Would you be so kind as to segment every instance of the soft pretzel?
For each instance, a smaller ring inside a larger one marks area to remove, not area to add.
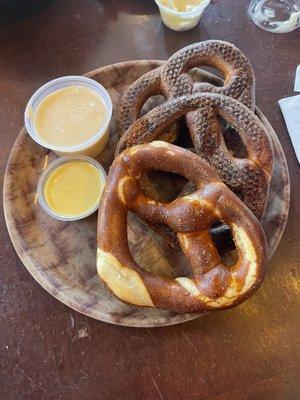
[[[225,184],[238,194],[259,220],[262,216],[267,203],[273,163],[273,147],[267,130],[255,115],[246,107],[237,101],[229,97],[217,94],[204,93],[184,96],[174,99],[152,110],[133,124],[122,137],[117,146],[117,154],[132,146],[160,139],[164,128],[181,117],[187,114],[187,121],[189,129],[197,154],[206,159],[216,170],[220,175]],[[220,116],[233,126],[240,136],[248,154],[247,158],[235,158],[227,149],[217,117]]]
[[[161,67],[160,67],[146,73],[135,81],[128,89],[122,98],[119,104],[117,112],[116,126],[119,137],[138,119],[139,119],[141,110],[146,101],[152,96],[160,93],[160,81]]]
[[[267,244],[261,225],[251,212],[232,191],[223,184],[218,175],[209,164],[192,152],[167,143],[159,141],[130,148],[117,157],[111,166],[106,186],[99,209],[97,238],[98,242],[97,259],[97,269],[99,276],[114,295],[124,302],[139,306],[155,307],[176,312],[194,312],[199,313],[209,310],[218,310],[228,308],[240,303],[253,294],[260,285],[263,279],[267,257]],[[177,234],[180,245],[191,266],[192,272],[191,276],[173,279],[155,276],[142,268],[134,261],[129,249],[127,238],[127,214],[129,209],[146,221],[168,225]],[[140,189],[139,180],[141,175],[152,170],[159,170],[178,173],[195,184],[197,189],[193,194],[176,199],[169,203],[158,202],[146,196]],[[223,264],[209,233],[210,226],[215,222],[221,220],[231,228],[238,256],[236,263],[229,268]]]
[[[234,45],[227,42],[215,40],[210,40],[197,43],[187,46],[171,56],[162,68],[161,81],[162,92],[169,97],[178,97],[187,94],[199,92],[211,92],[226,95],[238,100],[254,111],[255,105],[255,79],[252,67],[246,56]],[[186,73],[192,68],[204,65],[214,67],[223,74],[224,80],[223,86],[218,87],[210,83],[198,82],[194,83],[193,78]]]
[[[161,67],[155,69],[145,74],[133,83],[122,97],[119,104],[117,112],[117,131],[120,138],[125,132],[140,116],[140,111],[145,103],[151,96],[160,94],[167,98],[176,97],[194,92],[214,92],[230,96],[237,99],[248,107],[254,110],[255,106],[255,80],[253,70],[249,61],[240,50],[233,45],[227,42],[215,40],[209,40],[188,46],[180,50],[176,53]],[[202,65],[212,66],[221,72],[224,77],[224,82],[220,79],[202,71],[197,69],[192,70],[193,67]],[[166,134],[165,141],[173,141],[178,135],[178,127],[173,125]],[[194,82],[193,76],[201,79],[209,80],[209,82]],[[191,70],[190,74],[186,73]]]
[[[146,101],[152,96],[162,94],[160,83],[161,66],[145,74],[134,82],[129,88],[121,100],[117,110],[116,127],[119,138],[124,134],[136,120],[139,119],[142,108]],[[162,140],[173,142],[177,137],[179,133],[179,126],[177,122],[166,128],[166,131],[162,135]]]

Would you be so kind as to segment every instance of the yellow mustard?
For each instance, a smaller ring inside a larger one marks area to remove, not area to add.
[[[79,217],[94,209],[99,203],[105,184],[105,177],[96,167],[87,161],[76,160],[65,163],[59,166],[51,172],[46,181],[44,187],[44,198],[49,208],[55,213],[65,217]]]

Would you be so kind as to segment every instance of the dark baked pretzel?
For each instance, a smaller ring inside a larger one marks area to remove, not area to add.
[[[184,96],[172,100],[152,110],[134,124],[122,137],[117,146],[117,153],[121,152],[127,148],[138,144],[147,143],[159,139],[164,127],[175,121],[179,118],[187,114],[187,121],[196,152],[213,166],[220,175],[227,186],[240,195],[243,201],[259,219],[262,217],[267,203],[270,182],[272,174],[273,158],[273,147],[267,130],[255,115],[246,107],[237,101],[229,97],[217,94],[205,93]],[[217,117],[219,115],[231,124],[239,134],[244,144],[248,154],[248,158],[235,158],[227,149]]]
[[[117,110],[116,127],[118,136],[121,137],[140,116],[141,110],[145,103],[151,96],[163,94],[160,82],[160,78],[162,67],[160,67],[146,73],[136,80],[128,89],[122,97],[119,103]],[[192,69],[190,74],[195,80],[208,82],[212,85],[216,85],[221,86],[224,82],[219,78],[206,71],[196,68]],[[178,124],[174,124],[169,127],[169,132],[166,132],[164,139],[166,141],[174,141],[178,135]]]
[[[252,295],[262,282],[267,256],[266,240],[260,224],[248,208],[242,203],[238,197],[223,184],[218,175],[206,162],[192,152],[167,143],[158,141],[149,144],[132,147],[117,157],[111,166],[106,187],[99,208],[97,240],[98,238],[97,270],[100,277],[115,296],[125,302],[139,306],[147,306],[179,312],[194,312],[199,313],[209,310],[217,310],[232,307]],[[167,225],[177,234],[180,245],[192,268],[192,275],[188,277],[179,277],[175,279],[155,276],[140,267],[131,256],[127,239],[127,213],[129,209],[145,220],[157,224],[162,223]],[[176,199],[169,203],[158,202],[146,196],[140,189],[139,180],[141,175],[152,170],[159,170],[178,173],[195,184],[197,189],[193,194]],[[210,226],[216,221],[221,220],[231,228],[238,256],[236,263],[229,268],[223,264],[209,233]]]
[[[160,67],[146,73],[135,81],[128,89],[121,99],[118,107],[117,114],[116,126],[119,137],[138,119],[139,119],[141,110],[146,101],[152,96],[160,93],[160,81],[161,67]]]
[[[134,82],[123,96],[119,104],[117,111],[116,125],[118,136],[121,137],[140,116],[142,108],[147,100],[152,96],[157,95],[161,95],[162,93],[160,85],[161,66],[145,74]],[[168,127],[162,135],[162,140],[173,142],[177,137],[179,133],[179,126],[177,122],[175,122]]]
[[[180,50],[171,57],[164,65],[145,74],[135,81],[121,98],[117,112],[117,131],[120,138],[125,132],[140,116],[141,109],[145,103],[151,96],[160,94],[167,98],[172,97],[176,97],[194,92],[214,92],[230,96],[237,99],[248,107],[254,110],[255,106],[255,80],[253,70],[249,61],[238,48],[228,42],[213,40],[193,44]],[[223,85],[222,80],[208,73],[197,69],[192,70],[193,67],[202,65],[212,66],[219,70],[223,75],[225,80]],[[178,126],[172,125],[166,133],[164,140],[169,141],[175,140],[178,134]],[[204,80],[209,82],[194,82],[194,79]],[[191,69],[191,74],[186,73]]]
[[[171,57],[162,68],[161,81],[162,92],[169,97],[178,97],[187,94],[199,92],[212,92],[229,96],[239,101],[254,111],[255,105],[255,79],[252,67],[246,56],[235,46],[227,42],[215,40],[210,40],[190,45],[180,50]],[[193,78],[186,73],[192,68],[204,65],[214,67],[223,74],[224,80],[224,85],[220,87],[215,86],[210,83],[198,82],[194,83]]]

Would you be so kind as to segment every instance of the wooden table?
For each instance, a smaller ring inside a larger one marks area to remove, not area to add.
[[[290,170],[292,193],[290,215],[284,236],[272,261],[264,284],[257,294],[246,303],[232,310],[208,315],[187,324],[157,329],[135,329],[108,325],[85,317],[66,307],[53,298],[36,283],[18,259],[11,243],[1,213],[0,246],[1,267],[0,282],[0,398],[6,400],[65,399],[125,399],[194,400],[270,399],[287,400],[300,399],[299,291],[299,225],[300,209],[299,168],[277,102],[282,97],[293,94],[293,84],[296,67],[299,62],[300,31],[282,35],[270,34],[257,28],[247,17],[248,1],[234,0],[215,0],[206,11],[199,26],[190,32],[176,33],[163,26],[153,0],[66,0],[52,2],[47,9],[18,21],[2,22],[0,28],[0,107],[1,178],[2,182],[7,159],[15,139],[23,124],[23,111],[29,97],[40,85],[57,76],[83,73],[103,65],[130,59],[164,59],[181,47],[196,41],[215,38],[233,42],[244,51],[253,63],[257,79],[257,103],[275,128],[286,154]]]

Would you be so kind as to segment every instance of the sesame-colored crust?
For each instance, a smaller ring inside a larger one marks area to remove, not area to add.
[[[130,148],[117,157],[111,166],[106,187],[99,210],[97,238],[98,242],[97,269],[99,275],[111,292],[123,301],[134,305],[154,307],[177,312],[195,312],[199,313],[209,310],[218,310],[231,307],[247,299],[261,284],[264,274],[267,257],[267,245],[262,227],[253,214],[232,191],[225,186],[214,169],[205,161],[195,154],[189,151],[165,142],[157,141]],[[191,277],[179,277],[175,279],[155,276],[139,266],[131,256],[127,239],[127,214],[129,210],[148,222],[167,225],[177,234],[180,245],[191,266],[192,272]],[[196,185],[196,191],[192,194],[178,198],[169,203],[162,203],[147,197],[140,189],[139,180],[142,174],[154,170],[178,173]],[[209,233],[210,226],[215,222],[221,220],[231,228],[237,251],[238,258],[234,265],[229,268],[223,264]]]

